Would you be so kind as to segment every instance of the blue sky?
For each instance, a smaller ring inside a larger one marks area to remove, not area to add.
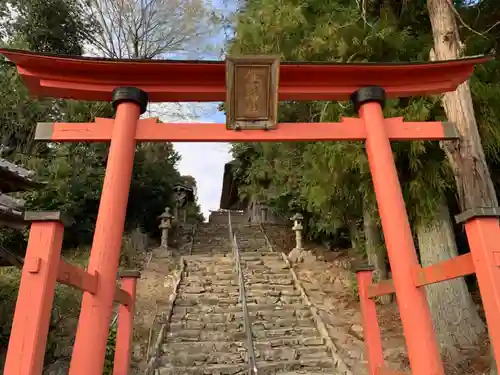
[[[230,145],[227,143],[174,143],[174,147],[180,154],[182,158],[179,164],[179,169],[182,174],[193,176],[197,182],[198,201],[201,207],[203,213],[208,220],[209,210],[215,210],[219,208],[220,196],[222,185],[222,181],[224,166],[231,159],[229,153]],[[201,122],[217,122],[221,123],[225,122],[225,115],[217,110],[218,103],[208,103],[193,112],[202,112],[197,115],[187,116],[189,120]],[[234,10],[236,4],[236,0],[212,0],[213,6],[226,12],[230,12]],[[213,39],[213,43],[222,48],[224,44],[224,33],[221,29]],[[208,59],[214,59],[215,56],[204,55]]]

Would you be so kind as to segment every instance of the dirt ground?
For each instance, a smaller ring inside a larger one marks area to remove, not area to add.
[[[135,317],[133,355],[133,371],[137,374],[142,374],[151,355],[148,350],[154,343],[157,337],[160,325],[156,319],[162,314],[166,308],[169,297],[172,291],[175,270],[179,267],[179,258],[167,253],[163,248],[155,248],[145,257],[143,266],[141,272],[141,278],[137,286],[136,312]]]

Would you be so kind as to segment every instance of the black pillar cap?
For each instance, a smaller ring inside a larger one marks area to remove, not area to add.
[[[455,220],[457,224],[464,223],[477,218],[500,217],[500,207],[474,207],[459,214],[455,216]]]
[[[359,112],[361,105],[370,102],[378,102],[382,106],[384,106],[386,98],[385,90],[383,88],[376,86],[370,86],[368,87],[363,87],[351,94],[351,100],[357,113]]]
[[[361,272],[372,271],[376,270],[374,269],[376,268],[372,265],[368,263],[361,262],[356,264],[355,265],[354,269],[355,273]]]
[[[43,222],[52,221],[61,222],[65,226],[70,226],[72,223],[70,216],[66,214],[59,211],[24,211],[24,221],[31,222]]]
[[[115,111],[116,111],[118,105],[123,102],[131,102],[135,103],[140,106],[141,114],[143,114],[146,110],[149,99],[148,94],[144,91],[140,89],[133,87],[118,87],[113,90],[112,95],[112,104]]]

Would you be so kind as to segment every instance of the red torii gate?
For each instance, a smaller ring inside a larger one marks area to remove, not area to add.
[[[345,118],[339,123],[284,123],[259,129],[228,130],[225,124],[158,124],[156,119],[138,119],[150,102],[202,102],[233,101],[236,94],[230,93],[226,99],[226,91],[238,90],[235,66],[225,62],[115,60],[61,57],[2,49],[1,53],[14,63],[33,95],[85,100],[112,101],[116,112],[115,119],[97,119],[91,124],[44,123],[37,125],[36,139],[58,142],[98,141],[111,143],[94,238],[87,271],[59,261],[62,233],[59,214],[30,214],[33,220],[4,373],[8,375],[41,375],[55,282],[61,281],[84,290],[82,306],[69,375],[94,375],[102,373],[113,300],[121,302],[114,375],[128,375],[135,290],[134,278],[128,279],[117,290],[116,277],[136,141],[204,141],[219,142],[242,141],[310,141],[365,140],[367,153],[394,280],[372,285],[370,269],[359,270],[358,277],[365,338],[365,353],[370,375],[395,374],[384,367],[381,341],[373,296],[395,292],[400,312],[413,375],[444,375],[443,368],[423,286],[476,272],[479,283],[495,357],[500,362],[500,258],[495,242],[500,234],[497,207],[472,209],[459,215],[466,227],[471,253],[423,269],[418,262],[390,144],[391,140],[431,140],[458,139],[459,135],[453,124],[437,122],[405,122],[400,118],[384,119],[381,108],[386,97],[437,94],[453,90],[470,77],[475,65],[487,61],[484,57],[442,62],[409,64],[339,64],[283,63],[279,67],[275,60],[269,66],[243,59],[247,65],[269,68],[271,79],[267,81],[269,108],[253,120],[268,122],[275,114],[277,100],[352,100],[359,113],[360,118]],[[242,121],[237,112],[227,123]],[[137,273],[128,273],[128,277],[137,277]]]

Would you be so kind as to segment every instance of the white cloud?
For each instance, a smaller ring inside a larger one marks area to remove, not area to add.
[[[229,144],[225,143],[174,143],[175,149],[181,154],[182,158],[179,164],[179,169],[181,173],[195,177],[197,185],[198,200],[205,218],[208,220],[209,210],[215,210],[219,208],[224,166],[224,164],[230,161]]]

